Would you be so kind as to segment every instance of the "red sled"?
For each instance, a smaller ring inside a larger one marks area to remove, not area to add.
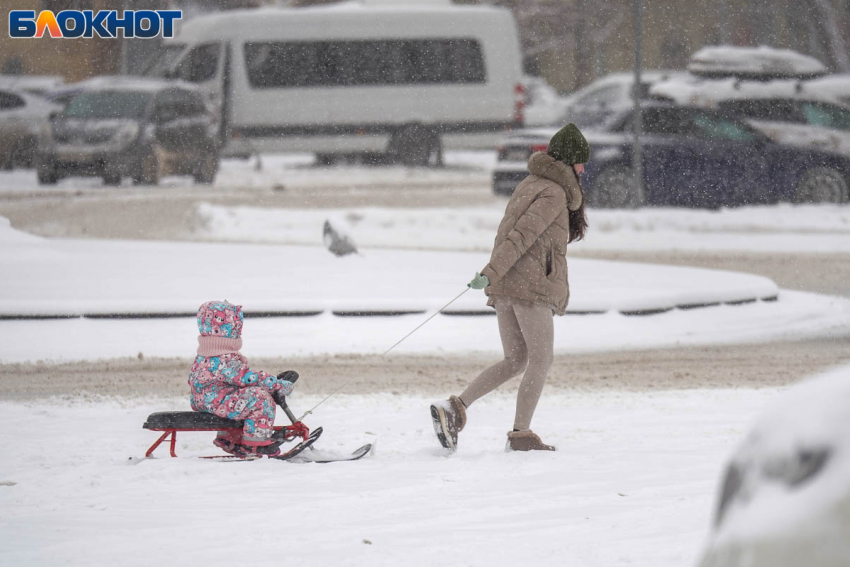
[[[149,415],[143,426],[144,429],[163,432],[147,451],[144,457],[149,458],[164,441],[170,441],[170,457],[176,457],[176,441],[178,432],[199,432],[204,431],[215,432],[224,431],[229,438],[238,441],[242,439],[244,421],[223,418],[211,413],[191,411],[181,412],[157,412]],[[288,426],[274,426],[275,431],[286,430],[286,441],[298,438],[303,439],[296,447],[300,451],[310,446],[321,435],[322,427],[318,428],[311,433],[308,427],[299,421]],[[284,454],[291,457],[294,451],[289,451]]]

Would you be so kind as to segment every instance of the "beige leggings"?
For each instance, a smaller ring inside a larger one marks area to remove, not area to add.
[[[467,407],[475,401],[525,370],[518,392],[514,428],[520,430],[529,429],[531,421],[553,360],[553,314],[551,308],[543,304],[520,301],[499,297],[494,301],[505,359],[483,371],[459,396]]]

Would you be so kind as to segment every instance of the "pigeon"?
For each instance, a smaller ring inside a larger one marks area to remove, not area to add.
[[[330,252],[339,257],[345,256],[354,253],[358,253],[357,249],[350,237],[335,229],[327,219],[324,224],[323,233],[323,237],[325,245]]]

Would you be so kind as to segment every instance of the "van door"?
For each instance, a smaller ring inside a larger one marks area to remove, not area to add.
[[[224,102],[225,48],[224,42],[214,41],[201,43],[193,46],[180,60],[168,76],[176,78],[198,85],[210,109],[213,113],[216,124],[222,124]]]

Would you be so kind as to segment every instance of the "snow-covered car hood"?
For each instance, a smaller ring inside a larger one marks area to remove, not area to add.
[[[850,446],[850,365],[806,381],[786,392],[760,417],[733,456],[727,468],[719,497],[714,532],[710,535],[700,567],[790,567],[794,566],[819,567],[846,565],[850,550]]]
[[[83,119],[59,118],[53,121],[52,130],[54,141],[64,144],[81,144],[88,145],[105,143],[112,139],[119,130],[130,125],[138,124],[136,120],[126,119]]]

